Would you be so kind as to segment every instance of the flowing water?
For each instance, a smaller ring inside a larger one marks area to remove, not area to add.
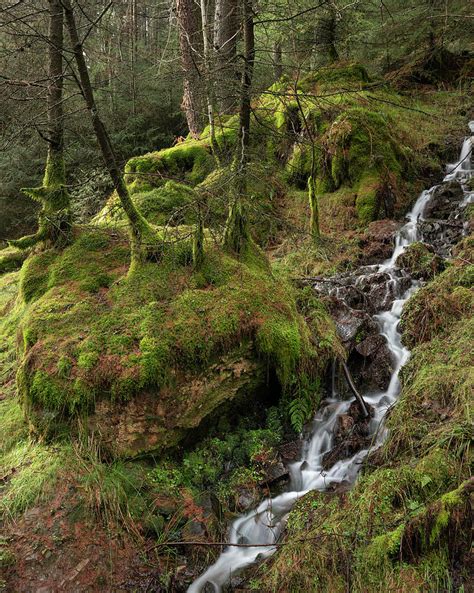
[[[255,509],[237,518],[230,527],[228,542],[241,546],[229,545],[220,556],[188,589],[188,593],[196,593],[213,590],[217,593],[242,569],[273,554],[276,549],[275,544],[285,526],[286,517],[298,498],[312,490],[324,491],[331,485],[343,482],[354,483],[360,467],[368,453],[368,449],[361,450],[351,457],[337,462],[328,470],[323,470],[323,456],[333,447],[333,432],[338,416],[345,413],[354,400],[340,400],[334,392],[313,420],[310,437],[304,444],[301,460],[289,466],[290,480],[289,490],[273,498],[266,499]],[[354,281],[355,285],[364,279],[382,272],[387,275],[386,285],[388,294],[395,295],[390,308],[375,315],[381,333],[385,338],[393,360],[393,371],[388,388],[384,391],[363,394],[365,401],[373,407],[374,415],[371,421],[372,449],[381,445],[386,435],[383,421],[387,411],[395,402],[400,392],[399,371],[408,360],[410,352],[402,344],[398,326],[403,306],[420,284],[413,280],[407,291],[396,266],[396,260],[410,244],[418,240],[418,224],[422,219],[424,210],[437,186],[429,190],[422,192],[408,216],[408,221],[397,234],[394,250],[391,258],[379,265],[364,267]],[[448,166],[444,183],[455,180],[465,184],[473,175],[471,155],[474,136],[464,139],[459,162]],[[464,185],[464,204],[474,201],[474,193],[467,191]],[[474,134],[474,122],[470,122],[469,129]]]

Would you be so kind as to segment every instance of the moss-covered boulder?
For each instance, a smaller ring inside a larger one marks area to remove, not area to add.
[[[406,270],[412,278],[425,280],[432,279],[443,270],[445,266],[444,261],[441,257],[434,253],[434,250],[429,245],[419,242],[412,244],[397,258],[396,265]]]
[[[147,220],[156,225],[163,225],[176,226],[195,222],[195,204],[198,196],[191,186],[170,180],[159,187],[152,188],[147,191],[139,191],[133,194],[133,201]],[[94,223],[102,225],[119,224],[123,225],[127,221],[125,213],[122,209],[118,195],[114,192],[100,212],[94,217]]]
[[[129,248],[122,234],[97,227],[89,231],[78,231],[74,243],[62,251],[51,250],[33,255],[27,259],[20,273],[20,301],[15,309],[20,316],[18,388],[31,425],[38,432],[70,431],[78,419],[83,426],[88,425],[112,453],[129,455],[150,450],[161,450],[175,445],[224,404],[234,399],[251,401],[270,373],[276,373],[281,389],[294,389],[298,382],[315,376],[326,363],[336,338],[323,313],[309,325],[298,312],[292,289],[281,279],[274,278],[264,256],[252,243],[239,260],[223,253],[210,239],[206,240],[204,261],[198,272],[192,268],[192,240],[185,228],[172,235],[165,244],[161,261],[148,263],[128,274]]]
[[[14,271],[20,268],[28,255],[28,250],[21,250],[14,247],[6,247],[0,251],[0,274],[3,274]]]

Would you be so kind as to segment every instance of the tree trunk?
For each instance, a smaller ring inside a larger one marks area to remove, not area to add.
[[[123,178],[121,170],[117,163],[115,153],[106,129],[99,115],[95,100],[85,59],[82,44],[79,38],[74,13],[69,0],[60,0],[64,6],[67,26],[72,45],[80,80],[81,88],[98,142],[107,168],[111,177],[113,184],[129,222],[131,232],[132,264],[141,262],[156,251],[158,244],[158,240],[153,230],[132,202]]]
[[[199,138],[205,121],[205,115],[203,85],[201,74],[201,51],[202,47],[199,14],[197,7],[194,0],[176,0],[176,14],[178,23],[181,60],[184,77],[182,108],[185,114],[190,132],[193,138]]]
[[[232,112],[236,105],[238,100],[238,76],[236,60],[236,55],[238,31],[238,6],[236,0],[216,0],[214,20],[214,49],[216,54],[215,67],[216,72],[215,77],[217,84],[217,98],[218,104],[221,110],[227,113]]]
[[[244,52],[244,68],[242,74],[240,100],[239,127],[239,141],[240,161],[241,165],[245,164],[248,158],[248,148],[250,141],[251,92],[253,74],[255,57],[255,48],[254,25],[252,0],[243,0],[243,30]]]
[[[11,244],[21,248],[27,248],[42,240],[52,241],[56,245],[62,245],[68,242],[70,234],[71,223],[70,210],[70,199],[66,187],[66,176],[64,160],[64,144],[63,83],[63,41],[64,11],[60,0],[49,0],[49,35],[48,58],[48,86],[47,101],[48,129],[46,139],[48,143],[48,151],[43,182],[43,186],[36,188],[25,188],[21,191],[43,204],[39,217],[39,227],[37,233],[11,242]]]
[[[242,73],[240,96],[239,127],[238,141],[234,163],[235,172],[234,195],[231,205],[224,235],[224,248],[241,253],[249,239],[248,224],[241,197],[246,194],[246,170],[249,157],[248,150],[250,143],[251,90],[255,57],[254,18],[252,0],[243,0],[243,15],[244,67]]]
[[[215,87],[214,73],[211,46],[210,23],[208,9],[208,0],[200,0],[201,12],[201,17],[203,40],[204,68],[204,82],[207,110],[208,119],[210,134],[211,149],[216,160],[219,164],[219,148],[217,145],[215,133],[215,110],[216,102],[214,89]]]
[[[281,78],[283,74],[282,55],[282,46],[281,41],[275,41],[273,48],[273,60],[274,78],[276,82]]]

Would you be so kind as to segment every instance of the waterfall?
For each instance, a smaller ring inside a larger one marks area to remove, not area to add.
[[[291,477],[289,490],[273,498],[269,498],[260,503],[257,508],[239,517],[231,524],[228,539],[229,544],[243,544],[242,547],[229,545],[218,558],[188,589],[188,593],[200,593],[207,586],[213,586],[215,593],[219,593],[224,585],[240,570],[275,553],[276,543],[285,526],[286,517],[297,500],[311,490],[325,491],[329,484],[345,482],[353,483],[356,478],[360,467],[369,450],[361,450],[351,457],[337,462],[328,470],[323,470],[323,455],[332,449],[334,428],[338,417],[346,412],[353,400],[339,400],[334,390],[314,419],[310,436],[304,444],[301,459],[290,466],[289,471]],[[425,208],[437,186],[421,193],[411,211],[407,216],[408,221],[398,232],[391,258],[367,272],[367,267],[361,272],[356,282],[365,276],[383,272],[388,275],[387,286],[397,296],[389,309],[374,315],[382,334],[385,338],[393,360],[393,372],[387,390],[364,394],[364,400],[374,408],[374,415],[371,421],[371,432],[373,436],[373,448],[381,445],[386,437],[384,419],[388,408],[395,403],[400,392],[399,372],[411,354],[402,344],[398,326],[404,304],[420,284],[414,280],[405,292],[400,286],[400,277],[396,273],[396,259],[411,244],[417,240],[417,228]],[[474,135],[464,139],[458,162],[448,166],[443,184],[455,179],[463,184],[472,176],[471,154]],[[472,201],[474,194],[465,189],[465,202]],[[469,122],[469,129],[474,134],[474,122]]]

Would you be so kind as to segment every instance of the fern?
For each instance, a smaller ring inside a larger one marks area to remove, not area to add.
[[[295,378],[293,385],[294,389],[293,393],[294,395],[288,405],[288,413],[290,422],[293,429],[296,433],[301,433],[304,425],[312,416],[319,401],[320,397],[321,386],[319,376],[311,381],[304,373],[297,382]]]

